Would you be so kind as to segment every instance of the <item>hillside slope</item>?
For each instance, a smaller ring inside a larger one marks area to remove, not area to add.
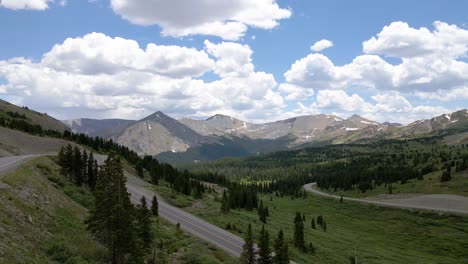
[[[15,118],[15,114],[24,115],[25,118],[20,118],[34,125],[39,125],[45,130],[49,129],[54,130],[61,132],[68,130],[68,127],[60,121],[50,116],[45,113],[40,113],[29,109],[24,107],[20,107],[0,99],[0,117],[7,118]]]
[[[123,131],[120,135],[113,137],[117,143],[126,146],[140,154],[152,155],[156,155],[162,152],[170,151],[175,152],[185,152],[188,148],[199,146],[203,144],[213,143],[215,141],[208,137],[201,135],[174,119],[160,112],[157,112],[149,116],[136,122],[125,129]]]
[[[87,210],[64,193],[59,185],[65,182],[55,184],[48,179],[58,179],[62,177],[58,174],[59,168],[49,157],[43,157],[28,162],[16,171],[0,178],[0,198],[2,202],[0,208],[0,263],[105,263],[104,254],[104,249],[101,245],[94,241],[89,232],[85,230],[84,220]],[[68,186],[68,191],[79,195],[79,189]]]
[[[28,134],[23,132],[2,127],[0,127],[0,157],[13,156],[17,155],[30,154],[57,153],[61,146],[65,146],[71,142],[60,139],[45,137],[41,137]]]
[[[116,119],[103,119],[101,120],[85,118],[80,118],[78,119],[64,120],[63,122],[70,128],[73,133],[82,133],[94,137],[98,136],[104,138],[109,138],[117,134],[119,134],[126,128],[135,122],[134,120]]]

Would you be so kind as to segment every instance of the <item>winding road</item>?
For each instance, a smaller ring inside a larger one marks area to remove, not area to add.
[[[242,252],[242,247],[244,243],[243,239],[207,222],[196,217],[182,210],[168,204],[161,198],[157,195],[158,199],[159,213],[160,217],[174,224],[179,223],[183,230],[196,236],[224,250],[234,256],[239,257]],[[127,180],[127,189],[131,196],[132,203],[139,204],[142,196],[145,196],[150,205],[152,198],[156,193],[149,189],[150,184],[126,172],[125,173]],[[43,156],[48,154],[41,154],[37,155],[29,155],[0,158],[0,176],[5,174],[15,169],[20,164],[34,157]],[[105,159],[105,155],[94,155],[100,164]]]
[[[352,201],[369,204],[372,204],[380,206],[404,209],[426,210],[447,213],[459,214],[464,215],[468,215],[468,197],[458,196],[460,195],[436,194],[431,194],[429,195],[418,195],[414,197],[381,200],[375,200],[346,197],[343,196],[343,200],[348,201]],[[340,200],[341,196],[325,193],[313,187],[317,184],[315,183],[309,183],[304,185],[304,189],[315,194]]]

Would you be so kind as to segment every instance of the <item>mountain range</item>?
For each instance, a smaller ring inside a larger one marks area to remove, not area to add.
[[[466,141],[468,129],[468,111],[465,109],[425,120],[419,120],[406,125],[386,122],[380,123],[355,115],[345,119],[337,116],[324,114],[300,116],[278,121],[260,124],[251,123],[228,116],[218,114],[203,120],[184,118],[177,120],[158,111],[140,120],[106,119],[102,120],[86,119],[67,120],[63,121],[74,133],[82,133],[111,139],[134,150],[139,154],[156,156],[161,160],[168,162],[196,162],[202,160],[210,160],[225,157],[245,156],[259,153],[321,145],[332,144],[359,143],[371,140],[404,138],[427,135],[435,135],[451,131],[462,132]]]

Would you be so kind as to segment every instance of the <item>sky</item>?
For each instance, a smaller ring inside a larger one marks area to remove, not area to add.
[[[83,118],[114,118],[139,119],[159,110],[173,117],[206,118],[215,114],[222,114],[257,123],[278,120],[301,115],[334,114],[344,118],[356,114],[381,122],[387,121],[405,123],[459,110],[468,107],[468,1],[401,0],[387,1],[358,0],[354,1],[239,0],[0,0],[0,98],[62,119]]]

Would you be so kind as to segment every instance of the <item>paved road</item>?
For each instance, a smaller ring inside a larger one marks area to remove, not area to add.
[[[207,222],[196,217],[182,210],[170,205],[158,196],[159,211],[160,217],[175,224],[180,223],[181,228],[185,231],[190,233],[226,251],[234,256],[239,257],[242,252],[242,247],[244,243],[243,239]],[[135,204],[139,204],[142,196],[146,197],[147,201],[151,204],[152,197],[157,194],[151,190],[149,190],[150,184],[126,172],[124,173],[127,178],[127,188],[131,196],[131,201]],[[0,174],[15,169],[17,165],[34,157],[41,156],[46,154],[40,155],[29,155],[0,158]],[[106,156],[96,154],[95,156],[99,163],[103,162]]]
[[[242,247],[244,243],[243,239],[240,238],[218,227],[208,223],[182,210],[170,205],[165,202],[158,196],[159,214],[161,217],[175,224],[180,223],[182,229],[215,245],[233,255],[239,257],[242,252]],[[147,200],[151,203],[152,198],[155,193],[144,186],[149,186],[149,184],[137,177],[126,173],[127,181],[127,188],[131,196],[132,203],[139,204],[142,196],[145,196]]]
[[[13,156],[0,158],[0,177],[11,171],[15,169],[17,165],[32,158],[40,156],[47,155],[48,154],[35,154],[33,155]]]
[[[451,213],[464,215],[468,215],[468,198],[466,197],[454,195],[446,195],[435,194],[431,195],[422,195],[415,197],[395,199],[389,199],[385,201],[380,201],[347,197],[343,197],[343,200],[353,201],[370,204],[373,204],[381,206],[405,209],[427,210],[447,213]],[[314,187],[317,183],[309,183],[304,185],[304,189],[311,192],[319,195],[337,199],[341,199],[341,196],[329,194],[316,189]]]

